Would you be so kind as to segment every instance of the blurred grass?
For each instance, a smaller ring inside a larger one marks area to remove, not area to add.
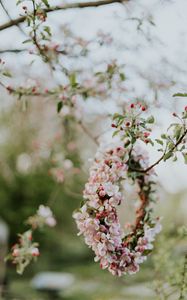
[[[150,289],[151,283],[145,281],[153,279],[153,275],[149,267],[144,267],[142,271],[136,274],[136,275],[119,278],[114,277],[106,271],[100,270],[99,266],[91,262],[85,262],[85,264],[68,266],[64,267],[62,271],[72,273],[75,277],[75,283],[69,288],[59,293],[59,299],[70,300],[131,300],[138,300],[136,299],[145,300],[156,300],[153,290]],[[32,288],[28,279],[18,278],[11,281],[9,297],[13,297],[6,299],[33,300],[42,300],[49,299],[49,295],[36,291]],[[54,298],[50,298],[51,300]]]

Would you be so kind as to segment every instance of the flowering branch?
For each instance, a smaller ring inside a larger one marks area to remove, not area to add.
[[[120,3],[121,4],[125,2],[129,2],[131,0],[100,0],[102,1],[97,1],[83,2],[64,4],[60,6],[51,7],[44,9],[45,13],[49,13],[54,12],[61,10],[65,10],[70,9],[96,7],[103,6],[116,3]],[[10,21],[1,25],[0,26],[0,31],[4,30],[13,26],[17,26],[17,25],[22,23],[26,20],[26,16],[22,16],[18,18]]]
[[[22,234],[18,234],[19,238],[18,243],[14,244],[12,248],[12,253],[7,256],[6,260],[11,260],[13,264],[15,264],[17,269],[17,273],[21,275],[24,271],[25,269],[33,260],[36,261],[37,257],[40,255],[39,248],[38,249],[39,244],[35,242],[33,242],[33,231],[39,228],[43,228],[46,225],[50,227],[54,227],[56,225],[56,221],[54,217],[52,212],[49,207],[42,205],[41,204],[35,215],[29,217],[26,223],[32,227],[28,230]]]
[[[166,160],[173,156],[176,151],[181,152],[186,160],[186,147],[185,143],[179,150],[178,147],[183,142],[187,132],[186,128],[187,110],[186,106],[180,118],[175,112],[173,116],[178,118],[182,121],[182,125],[178,123],[171,124],[169,129],[173,129],[172,134],[165,134],[161,136],[165,141],[165,150],[158,149],[164,153],[157,162],[150,166],[149,165],[148,155],[139,147],[139,141],[155,145],[150,136],[151,129],[149,125],[154,123],[153,115],[145,119],[141,114],[148,109],[143,105],[138,103],[132,104],[125,109],[124,114],[120,114],[116,113],[113,118],[114,122],[112,126],[115,130],[112,136],[119,136],[122,144],[104,151],[98,151],[93,164],[90,170],[90,175],[83,194],[84,200],[81,204],[81,208],[74,213],[74,217],[80,234],[84,236],[86,244],[95,252],[95,261],[100,261],[100,265],[102,269],[106,268],[114,275],[121,276],[127,274],[132,274],[138,272],[139,266],[146,258],[153,248],[152,242],[154,241],[156,235],[161,229],[158,218],[152,220],[151,214],[152,210],[149,206],[155,199],[153,185],[155,184],[153,168],[162,160]],[[140,205],[136,212],[136,218],[135,223],[128,226],[131,231],[126,234],[122,231],[117,212],[117,208],[123,200],[123,197],[119,187],[121,182],[128,182],[129,179],[134,188],[138,187],[137,193],[139,197]],[[155,139],[157,143],[163,146],[164,144],[163,140]]]
[[[117,122],[112,124],[112,127],[116,128],[114,135],[119,133],[123,134],[125,130],[125,135],[128,139],[127,140],[127,145],[132,145],[132,148],[137,139],[141,140],[146,144],[150,143],[154,147],[154,142],[158,143],[159,145],[164,146],[164,140],[165,142],[165,149],[159,149],[158,151],[164,152],[161,156],[156,162],[149,166],[145,169],[137,169],[132,166],[131,169],[132,171],[144,174],[148,173],[163,160],[165,161],[170,158],[174,156],[174,153],[178,151],[181,152],[184,157],[185,163],[187,162],[187,155],[185,145],[183,145],[181,149],[178,150],[178,146],[185,143],[185,139],[187,135],[186,121],[187,119],[187,107],[185,107],[181,118],[175,113],[173,113],[173,116],[179,119],[181,123],[175,123],[171,124],[168,130],[173,129],[171,134],[162,134],[160,139],[156,139],[154,141],[150,138],[150,134],[151,130],[148,126],[149,124],[154,123],[154,119],[152,116],[147,119],[143,119],[138,111],[139,109],[145,112],[146,107],[136,104],[138,105],[131,104],[131,109],[130,113],[125,113],[124,115],[114,114],[114,121]],[[175,155],[174,160],[178,159]]]
[[[161,162],[163,160],[164,160],[166,154],[166,150],[163,155],[154,163],[146,169],[144,170],[140,170],[138,171],[142,173],[146,173],[148,172]],[[172,154],[183,141],[187,134],[187,129],[186,129],[177,142],[170,150],[170,151]]]

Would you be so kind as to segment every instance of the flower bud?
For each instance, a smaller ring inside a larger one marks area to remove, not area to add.
[[[31,249],[31,254],[33,257],[37,257],[41,254],[40,253],[38,248],[35,247]]]
[[[19,256],[20,252],[19,249],[14,249],[12,253],[12,256],[15,257]]]

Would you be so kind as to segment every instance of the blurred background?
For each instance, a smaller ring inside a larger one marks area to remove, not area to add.
[[[155,214],[163,217],[162,221],[163,231],[157,239],[154,252],[142,266],[140,272],[135,275],[116,278],[106,271],[101,270],[93,260],[93,254],[85,245],[83,239],[77,236],[77,229],[71,215],[80,204],[85,183],[88,177],[89,167],[99,145],[111,144],[111,114],[121,111],[124,104],[133,101],[140,100],[149,106],[149,112],[154,115],[157,121],[152,134],[154,138],[166,130],[170,123],[174,121],[173,112],[180,112],[187,104],[186,98],[172,98],[175,92],[187,92],[186,78],[187,74],[186,48],[187,44],[186,19],[187,4],[186,0],[176,1],[147,0],[134,1],[130,0],[122,4],[118,3],[98,7],[61,10],[49,14],[47,20],[52,32],[52,46],[57,45],[62,53],[55,62],[56,67],[52,70],[39,56],[33,54],[33,45],[23,44],[29,34],[29,29],[25,23],[0,31],[0,57],[13,76],[3,78],[4,84],[22,88],[53,89],[68,82],[67,74],[64,69],[76,72],[78,81],[82,84],[82,91],[76,95],[75,104],[73,108],[67,103],[57,115],[56,105],[61,97],[73,97],[59,93],[48,97],[28,95],[19,98],[0,87],[0,269],[1,299],[30,300],[56,299],[83,300],[147,300],[170,299],[176,300],[187,299],[184,292],[180,297],[181,289],[185,288],[187,282],[185,256],[187,252],[187,170],[182,157],[176,162],[166,162],[156,168],[158,184],[157,189],[159,201],[155,205]],[[40,204],[48,205],[52,210],[57,220],[56,228],[42,229],[33,236],[39,242],[41,255],[36,263],[32,263],[21,276],[16,274],[15,267],[10,261],[5,264],[4,259],[17,239],[17,234],[27,230],[25,220],[36,212]],[[23,10],[14,1],[0,1],[0,25],[18,17]],[[151,162],[159,157],[159,153],[147,145]],[[120,214],[124,215],[123,224],[131,212],[131,208],[126,204]],[[62,5],[62,1],[48,1],[52,5]],[[110,77],[109,66],[113,66],[114,71]]]

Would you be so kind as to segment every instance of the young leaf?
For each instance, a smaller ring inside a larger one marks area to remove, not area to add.
[[[114,132],[112,136],[113,137],[117,135],[120,131],[121,130],[118,130],[114,131]]]
[[[70,82],[70,83],[73,88],[77,86],[76,78],[76,74],[74,73],[72,73],[69,78]]]
[[[31,42],[33,41],[30,39],[28,39],[24,41],[23,40],[22,44],[25,44]]]
[[[57,105],[57,112],[59,113],[61,110],[63,106],[63,105],[62,101],[59,101]]]
[[[163,139],[167,139],[167,135],[165,134],[161,134],[161,138]]]
[[[121,81],[125,81],[126,78],[124,73],[120,73],[120,75],[119,73]]]
[[[164,156],[164,161],[165,161],[174,155],[173,154],[172,152],[167,152]]]
[[[149,116],[151,117],[147,118],[146,122],[150,124],[154,123],[154,121],[155,121],[153,116]]]
[[[120,119],[123,119],[124,117],[124,116],[117,113],[116,112],[113,116],[113,120],[118,119],[116,118]]]
[[[175,97],[187,97],[187,93],[176,93],[172,96]]]
[[[162,140],[158,139],[155,139],[155,140],[158,144],[163,145],[164,144]]]
[[[185,164],[187,164],[187,153],[182,153],[183,155]]]
[[[16,5],[18,5],[22,3],[24,1],[22,0],[17,0]]]
[[[45,6],[49,8],[50,6],[48,2],[48,0],[41,0],[45,5]]]
[[[11,73],[7,70],[5,70],[2,74],[7,77],[12,77]]]
[[[44,29],[45,32],[50,36],[51,36],[51,30],[49,26],[45,26]]]

